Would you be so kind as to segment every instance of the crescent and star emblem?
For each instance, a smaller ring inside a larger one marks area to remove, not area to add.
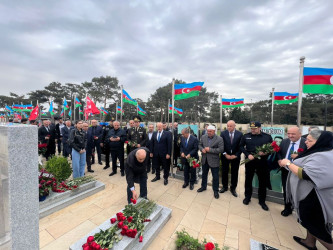
[[[190,89],[188,88],[184,88],[182,91],[182,93],[189,93],[190,91]]]
[[[330,79],[330,82],[332,86],[333,84],[333,74]]]

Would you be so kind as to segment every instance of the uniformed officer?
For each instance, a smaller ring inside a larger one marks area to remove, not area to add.
[[[102,140],[101,147],[103,147],[105,154],[105,160],[106,164],[104,168],[102,169],[106,169],[110,167],[110,152],[109,143],[106,142],[106,137],[109,131],[113,129],[113,124],[114,118],[112,118],[109,122],[109,123],[103,130],[103,136]]]
[[[251,200],[252,192],[252,181],[255,173],[257,174],[259,182],[259,189],[258,191],[259,203],[263,209],[267,211],[268,208],[265,202],[266,196],[266,189],[267,177],[268,165],[267,161],[268,155],[266,155],[262,152],[259,152],[260,158],[261,159],[257,159],[253,156],[256,152],[256,147],[262,146],[268,143],[272,143],[272,137],[268,134],[261,132],[261,123],[256,121],[250,123],[251,132],[244,135],[240,143],[240,149],[251,162],[245,163],[245,199],[243,200],[243,204],[248,205]]]
[[[130,152],[137,148],[143,147],[146,146],[147,137],[146,130],[145,128],[141,127],[140,126],[141,119],[140,116],[136,116],[133,118],[134,122],[134,127],[130,128],[128,132],[127,138],[129,143],[130,143]]]

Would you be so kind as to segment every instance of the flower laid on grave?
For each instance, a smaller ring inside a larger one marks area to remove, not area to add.
[[[205,244],[205,250],[214,250],[215,249],[215,245],[211,242],[209,242]]]
[[[44,144],[38,144],[38,154],[40,155],[44,155],[46,153],[47,149],[47,143],[42,143]]]
[[[49,173],[44,169],[42,169],[39,176],[39,197],[47,196],[52,188],[54,184],[55,182],[56,184],[56,179]]]
[[[268,155],[277,152],[279,152],[280,148],[274,140],[272,143],[268,143],[261,146],[256,147],[256,153],[253,155],[255,159],[261,159],[261,155],[259,154],[260,152],[264,154],[264,155]],[[246,159],[240,163],[241,165],[245,163],[245,164],[251,161],[252,160]]]
[[[187,159],[189,164],[189,166],[194,167],[192,168],[196,168],[200,167],[200,161],[193,157],[191,157]]]
[[[95,180],[93,176],[85,176],[81,177],[65,181],[58,183],[57,182],[53,184],[52,191],[55,192],[60,193],[65,192],[69,190],[73,190],[77,188],[81,185]]]
[[[139,242],[143,242],[143,235],[145,223],[151,221],[147,218],[150,216],[156,205],[153,201],[149,201],[142,199],[138,204],[134,205],[135,204],[132,200],[132,204],[126,205],[124,210],[116,214],[116,218],[110,218],[111,227],[105,230],[101,230],[93,236],[89,236],[86,243],[82,245],[83,250],[107,249],[111,249],[114,245],[116,243],[123,239],[121,237],[127,237],[134,238],[139,234]]]

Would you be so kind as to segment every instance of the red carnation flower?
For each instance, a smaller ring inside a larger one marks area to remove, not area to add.
[[[215,245],[211,242],[207,242],[209,243],[205,244],[205,250],[211,250],[215,249]]]
[[[75,185],[73,187],[74,189],[78,187],[79,186]]]
[[[302,148],[298,148],[297,152],[299,153],[304,152],[304,149]]]
[[[133,236],[132,235],[133,230],[132,229],[128,229],[130,230],[127,230],[126,235],[129,237]]]
[[[123,226],[123,222],[121,222],[123,221],[119,222],[117,226],[119,227],[117,228],[122,228]]]
[[[137,229],[133,229],[133,234],[132,232],[133,237],[134,239],[137,233]]]
[[[127,218],[127,220],[130,224],[132,222],[133,218],[132,216],[131,216]]]
[[[143,240],[143,236],[140,236],[139,238],[139,242],[142,242]]]
[[[144,222],[150,222],[152,220],[148,219],[144,219]]]
[[[274,147],[274,146],[278,146],[277,145],[276,141],[273,141],[271,145]]]
[[[87,239],[87,243],[93,242],[94,240],[94,236],[89,236]]]
[[[116,218],[111,218],[110,220],[111,224],[114,224],[116,222]]]
[[[131,202],[134,204],[136,204],[136,200],[132,198],[131,197]]]

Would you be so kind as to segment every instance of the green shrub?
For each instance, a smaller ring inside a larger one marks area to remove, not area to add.
[[[58,182],[60,182],[64,181],[70,177],[72,173],[72,169],[71,166],[68,161],[67,158],[60,156],[61,157],[53,156],[52,158],[47,161],[45,169],[54,176]]]
[[[200,243],[198,239],[195,239],[192,237],[183,229],[181,232],[177,231],[176,234],[177,234],[177,238],[176,243],[177,249],[181,249],[196,250],[204,250],[204,246]]]

